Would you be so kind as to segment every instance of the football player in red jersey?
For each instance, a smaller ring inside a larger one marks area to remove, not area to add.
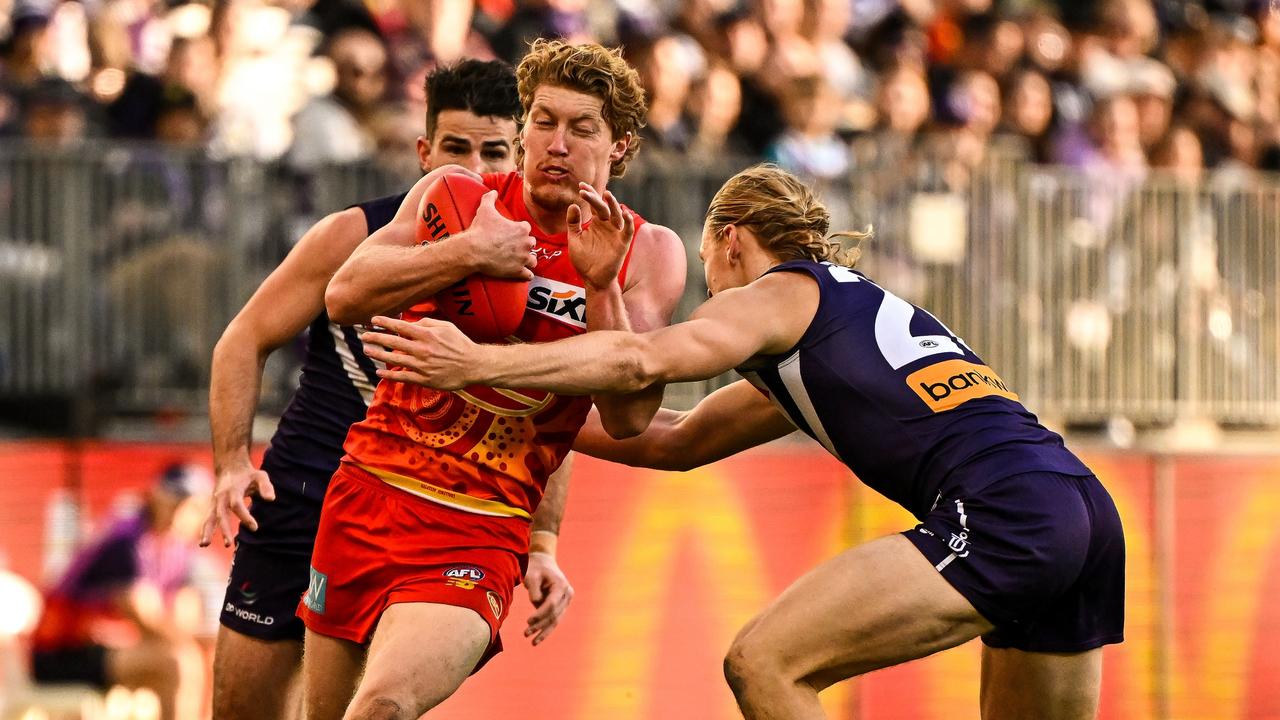
[[[542,501],[547,476],[560,465],[590,409],[591,399],[535,391],[469,387],[446,393],[394,382],[380,383],[366,419],[352,427],[345,444],[347,452],[325,498],[308,590],[298,610],[307,627],[304,673],[308,716],[314,720],[340,718],[416,718],[451,695],[463,680],[499,648],[498,633],[529,547],[529,517]],[[555,340],[599,329],[642,331],[667,325],[682,293],[686,274],[684,247],[668,228],[645,223],[605,190],[609,178],[621,176],[635,152],[646,108],[638,77],[617,52],[598,46],[539,40],[516,69],[525,122],[519,140],[523,172],[478,177],[491,188],[469,229],[425,248],[414,243],[417,208],[428,182],[415,185],[392,222],[365,241],[335,275],[325,295],[328,312],[337,322],[366,322],[372,315],[408,311],[410,317],[429,313],[439,271],[426,266],[425,256],[455,253],[464,258],[474,238],[524,238],[534,263],[527,310],[514,339],[526,342]],[[661,387],[628,396],[600,397],[598,406],[605,429],[621,437],[640,432],[661,401]],[[627,246],[614,262],[593,262]],[[359,666],[365,642],[370,647],[362,677]],[[500,201],[513,218],[496,212]]]
[[[347,428],[364,416],[377,381],[374,365],[362,357],[356,329],[331,322],[323,311],[325,285],[342,263],[367,236],[392,219],[406,193],[358,204],[327,216],[308,231],[227,328],[214,353],[210,405],[218,483],[202,541],[207,545],[218,528],[229,545],[234,517],[241,521],[232,571],[223,603],[214,664],[213,717],[217,720],[288,717],[296,703],[304,627],[295,614],[298,600],[308,586],[310,557],[327,484],[342,455]],[[502,62],[470,60],[430,72],[424,86],[428,103],[424,136],[417,140],[421,170],[499,172],[515,169],[515,137],[521,112],[513,69]],[[535,644],[550,633],[573,591],[554,559],[554,542],[567,489],[567,466],[548,483],[548,497],[532,521],[538,543],[524,578],[536,611],[529,620]],[[310,326],[301,383],[282,417],[260,469],[250,459],[250,433],[264,360],[272,352]],[[498,274],[529,274],[523,234],[503,248],[490,239],[475,268]],[[436,264],[447,272],[469,273],[469,266],[451,257]],[[245,502],[248,495],[258,496],[251,507]],[[452,280],[436,275],[442,287]]]

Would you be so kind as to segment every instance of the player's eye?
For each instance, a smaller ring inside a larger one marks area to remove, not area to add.
[[[507,151],[486,151],[483,155],[485,159],[489,160],[500,161],[506,159],[508,155]]]

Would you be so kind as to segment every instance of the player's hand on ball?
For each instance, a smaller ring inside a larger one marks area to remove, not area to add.
[[[503,215],[496,207],[497,191],[489,191],[482,198],[473,220],[468,229],[472,231],[475,268],[477,272],[495,277],[531,280],[533,276],[532,268],[537,264],[533,253],[535,242],[528,222],[513,220]]]
[[[468,338],[452,323],[431,318],[425,318],[413,323],[394,318],[380,316],[372,318],[372,324],[386,331],[368,331],[361,335],[365,354],[386,364],[385,368],[378,370],[378,375],[385,379],[416,384],[440,390],[460,389],[476,382],[469,374],[475,367],[477,345]]]
[[[225,547],[232,544],[231,515],[236,516],[244,526],[256,532],[258,524],[251,514],[245,499],[253,494],[269,502],[275,499],[275,490],[266,472],[254,468],[246,463],[242,466],[220,472],[213,492],[209,512],[202,530],[199,543],[203,548],[212,542],[215,529],[221,532]]]
[[[593,187],[586,183],[579,183],[579,198],[591,207],[593,215],[589,228],[582,227],[583,211],[577,204],[569,206],[566,212],[570,257],[575,268],[589,286],[600,288],[606,287],[618,277],[632,240],[634,229],[634,220],[631,213],[623,209],[611,192],[606,191],[602,197]]]
[[[574,590],[552,555],[544,552],[531,552],[528,557],[528,568],[523,582],[535,611],[528,619],[524,637],[532,637],[532,644],[536,646],[545,640],[556,627],[561,617],[568,607],[574,595]]]

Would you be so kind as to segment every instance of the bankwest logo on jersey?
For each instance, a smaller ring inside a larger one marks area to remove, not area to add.
[[[530,284],[527,305],[528,309],[576,327],[586,329],[586,301],[585,290],[581,287],[542,277],[535,277]]]
[[[988,366],[977,365],[958,358],[937,363],[918,370],[907,377],[907,383],[934,413],[951,409],[969,400],[981,397],[997,396],[1016,401],[1020,400]]]

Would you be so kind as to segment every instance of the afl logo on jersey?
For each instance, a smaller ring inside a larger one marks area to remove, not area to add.
[[[528,309],[555,320],[582,329],[586,329],[586,300],[584,288],[543,277],[536,277],[530,282],[527,305]]]

